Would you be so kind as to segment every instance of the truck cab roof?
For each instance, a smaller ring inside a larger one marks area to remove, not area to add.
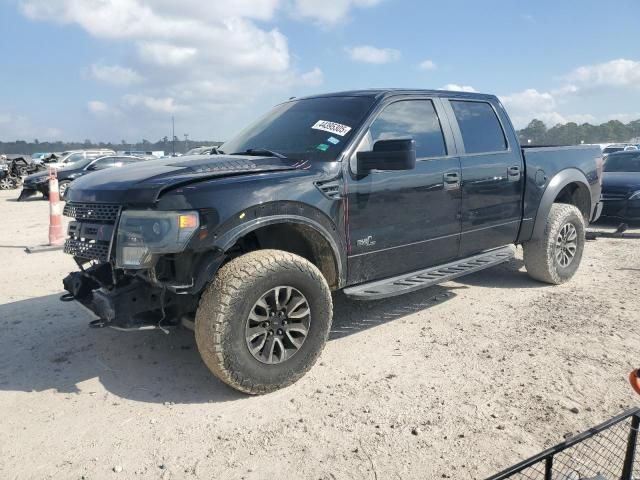
[[[438,97],[443,96],[450,98],[479,99],[485,100],[498,98],[494,95],[475,92],[451,91],[447,90],[425,89],[393,88],[391,89],[368,89],[333,92],[302,97],[294,99],[304,99],[330,97],[345,96],[362,96],[380,99],[393,96],[402,95],[415,95],[434,96]]]

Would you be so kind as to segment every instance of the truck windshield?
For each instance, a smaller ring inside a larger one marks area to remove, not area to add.
[[[243,153],[253,150],[257,152],[266,150],[276,152],[292,159],[319,161],[335,161],[369,111],[375,101],[373,97],[338,96],[336,97],[321,97],[291,101],[277,106],[262,118],[241,132],[238,136],[222,145],[219,151],[224,154]]]
[[[640,154],[628,154],[618,154],[610,155],[605,162],[604,171],[607,172],[640,172]]]

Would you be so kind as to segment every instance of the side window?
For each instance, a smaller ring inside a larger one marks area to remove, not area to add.
[[[450,103],[452,107],[462,134],[465,150],[465,152],[471,154],[478,153],[503,151],[507,149],[506,139],[501,125],[492,107],[489,103],[472,101],[459,101],[451,100]]]
[[[381,113],[372,124],[369,130],[373,144],[379,140],[413,138],[416,144],[416,154],[417,158],[445,156],[447,152],[442,128],[432,101],[428,100],[403,100],[388,105]]]
[[[111,167],[114,163],[114,161],[113,157],[107,157],[98,160],[93,163],[90,168],[92,170],[99,170]]]
[[[76,153],[71,155],[66,159],[66,163],[73,163],[84,159],[84,154],[80,153]]]
[[[116,157],[115,161],[118,163],[123,165],[137,162],[139,160],[138,159],[130,157]]]

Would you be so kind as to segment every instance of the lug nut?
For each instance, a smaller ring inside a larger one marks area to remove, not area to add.
[[[271,330],[268,331],[268,336],[272,336],[273,335],[273,331]]]
[[[288,321],[287,323],[287,320],[283,320],[282,323],[282,325],[287,325]]]
[[[283,331],[282,329],[278,329],[277,334],[279,335],[283,335]]]

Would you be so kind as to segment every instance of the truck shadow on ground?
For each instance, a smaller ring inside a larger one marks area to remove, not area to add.
[[[107,329],[89,329],[87,325],[90,319],[87,313],[76,304],[59,302],[59,295],[51,295],[0,305],[0,391],[39,392],[52,389],[61,393],[85,395],[104,395],[96,384],[96,379],[109,394],[131,400],[154,403],[199,403],[235,401],[250,398],[226,386],[213,377],[200,359],[192,332],[184,329],[175,330],[168,335],[155,331],[125,333]],[[330,340],[337,340],[373,327],[397,320],[417,312],[426,310],[455,298],[459,290],[469,288],[465,285],[449,285],[430,288],[402,296],[370,302],[351,301],[340,293],[334,295],[334,320]],[[490,283],[496,271],[479,272],[477,282]],[[512,286],[519,286],[519,279]]]

